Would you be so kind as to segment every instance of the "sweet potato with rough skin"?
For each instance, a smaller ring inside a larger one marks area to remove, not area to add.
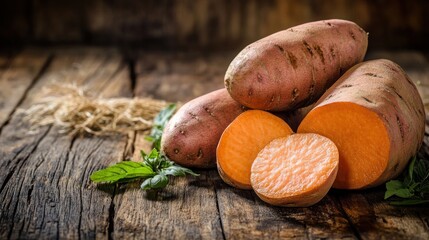
[[[416,154],[422,143],[425,130],[425,115],[423,102],[414,84],[400,67],[391,61],[382,59],[361,63],[348,70],[319,100],[301,123],[298,129],[299,133],[317,133],[329,138],[337,145],[340,156],[339,170],[333,187],[343,189],[358,189],[371,187],[379,185],[399,175],[407,165],[409,159]]]
[[[253,109],[258,109],[274,111],[279,111],[295,109],[306,106],[314,102],[348,69],[363,60],[367,49],[368,40],[367,33],[353,22],[342,20],[334,19],[307,23],[272,34],[249,45],[238,54],[228,67],[224,80],[226,87],[232,98],[243,105]]]
[[[225,89],[220,89],[194,99],[183,105],[170,120],[165,127],[161,142],[161,148],[168,158],[179,164],[187,167],[210,168],[216,166],[216,147],[221,136],[226,127],[241,113],[246,109],[231,98]]]
[[[338,150],[334,143],[327,138],[317,134],[306,133],[308,134],[294,134],[290,136],[273,140],[262,149],[258,154],[251,167],[251,183],[252,187],[260,198],[264,201],[273,205],[293,207],[303,207],[310,206],[318,202],[327,194],[335,179],[338,169],[339,155]]]

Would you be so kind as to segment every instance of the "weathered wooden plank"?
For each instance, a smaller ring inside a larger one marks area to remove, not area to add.
[[[126,136],[122,135],[103,137],[93,137],[87,136],[75,138],[68,135],[58,134],[58,129],[46,127],[42,128],[32,136],[27,133],[28,125],[21,120],[21,116],[15,114],[8,125],[4,129],[4,133],[0,138],[0,170],[8,177],[0,179],[3,186],[0,191],[1,206],[0,229],[0,238],[26,238],[82,238],[107,237],[109,233],[110,215],[110,208],[114,189],[110,187],[100,191],[95,189],[95,185],[90,183],[89,176],[95,170],[121,160],[126,142]],[[30,91],[22,106],[29,106],[41,88],[49,82],[55,80],[61,82],[71,79],[77,83],[86,83],[89,88],[94,90],[94,94],[109,97],[130,95],[130,82],[128,78],[128,70],[118,53],[114,51],[75,49],[58,51],[50,66],[42,77]]]
[[[219,216],[216,205],[216,196],[213,183],[208,171],[200,171],[201,175],[197,178],[193,177],[179,178],[174,179],[169,187],[159,195],[155,201],[150,199],[145,193],[137,187],[128,189],[115,196],[114,202],[115,210],[113,238],[118,239],[128,238],[145,239],[222,239],[222,231]],[[200,95],[209,90],[202,85],[207,84],[208,88],[214,84],[210,81],[217,80],[217,77],[210,78],[203,76],[203,72],[217,71],[208,66],[206,60],[200,59],[189,61],[193,58],[179,58],[166,54],[155,54],[147,58],[147,56],[138,59],[138,75],[136,86],[136,96],[146,96],[167,97],[171,101],[185,100]],[[150,146],[144,139],[144,133],[138,132],[134,143],[134,158],[138,159],[139,149],[149,150]],[[201,88],[180,88],[181,93],[177,90],[171,90],[182,83],[170,75],[190,76],[183,81],[197,85]],[[160,84],[154,88],[152,84]],[[146,76],[151,74],[152,78]],[[163,79],[158,78],[157,75]]]
[[[270,206],[261,201],[253,191],[238,190],[227,185],[222,181],[215,171],[211,177],[214,179],[222,222],[224,232],[227,239],[273,239],[296,238],[300,239],[339,238],[345,238],[352,239],[357,237],[353,229],[349,224],[347,219],[344,215],[338,201],[333,194],[329,194],[319,203],[314,206],[307,208],[283,208]]]
[[[381,186],[380,188],[358,192],[341,192],[337,193],[339,197],[342,207],[359,233],[359,236],[364,239],[429,239],[429,234],[427,216],[429,216],[429,208],[424,206],[418,207],[397,207],[389,205],[383,198],[385,189]]]
[[[93,0],[87,1],[35,1],[16,0],[2,3],[0,10],[0,40],[15,41],[77,41],[85,43],[134,43],[160,47],[215,47],[219,49],[249,43],[274,32],[302,23],[319,19],[341,18],[355,21],[370,32],[370,47],[419,47],[424,49],[428,38],[427,17],[428,2],[421,0],[408,1],[392,0],[387,4],[383,1],[376,2],[369,0],[352,1],[336,0],[321,1],[265,0],[230,1],[222,0],[202,0],[198,1],[186,0],[177,1],[159,0],[134,1],[130,0],[114,1]]]
[[[429,211],[429,207],[425,206],[409,207],[398,207],[392,206],[383,200],[385,190],[384,185],[374,189],[353,192],[347,191],[337,191],[336,193],[344,210],[354,227],[358,231],[361,238],[368,239],[429,239],[429,226],[428,221]],[[401,51],[403,52],[380,52],[371,52],[367,58],[370,59],[384,58],[389,59],[401,65],[410,77],[417,85],[418,89],[424,99],[428,98],[429,74],[429,65],[423,55],[417,52]],[[429,140],[427,135],[425,135],[425,145]],[[421,149],[427,149],[427,147]]]
[[[196,96],[199,96],[214,90],[224,87],[223,79],[227,68],[234,55],[230,52],[204,55],[195,53],[162,53],[157,53],[143,52],[136,64],[136,71],[137,83],[135,93],[139,96],[148,96],[169,101],[181,101],[185,102],[190,100]]]
[[[16,107],[25,96],[26,92],[41,72],[48,62],[49,54],[48,52],[34,51],[28,50],[18,55],[9,63],[10,65],[4,71],[0,70],[0,130]]]
[[[286,238],[358,238],[369,239],[388,238],[399,239],[404,238],[425,239],[429,238],[428,221],[429,211],[427,207],[394,207],[383,202],[383,188],[355,192],[345,191],[332,191],[321,203],[309,208],[280,208],[267,205],[258,199],[254,193],[235,189],[224,184],[215,170],[201,172],[201,177],[176,178],[167,190],[161,193],[156,201],[150,200],[137,186],[117,189],[102,186],[98,188],[88,180],[91,172],[121,160],[123,156],[134,155],[136,160],[141,148],[148,150],[150,145],[143,139],[143,132],[128,136],[89,137],[73,138],[69,136],[58,134],[56,128],[44,127],[32,134],[28,134],[29,127],[16,112],[4,128],[0,137],[0,214],[0,238],[143,238],[156,239],[173,238],[182,239],[207,238],[211,239]],[[135,95],[167,98],[171,101],[184,101],[211,90],[223,86],[223,75],[230,59],[220,56],[210,56],[159,54],[144,54],[137,62],[137,78]],[[43,74],[30,89],[20,107],[26,107],[32,104],[41,88],[51,81],[73,80],[80,83],[86,82],[96,95],[111,96],[131,96],[131,84],[128,78],[129,73],[120,56],[114,51],[72,49],[54,50],[54,57]],[[428,80],[424,61],[416,53],[384,54],[377,53],[369,56],[390,58],[403,66],[413,80],[420,83],[418,87],[421,93]],[[180,88],[186,84],[200,87]]]
[[[2,73],[7,70],[8,67],[12,59],[10,58],[12,57],[7,54],[2,52],[0,52],[0,77]]]

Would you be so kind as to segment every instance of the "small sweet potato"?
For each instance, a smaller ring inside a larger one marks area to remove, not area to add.
[[[307,23],[272,34],[249,45],[238,54],[228,67],[224,80],[226,87],[232,98],[243,105],[253,109],[258,109],[272,111],[281,111],[295,109],[309,105],[314,102],[348,69],[363,60],[367,49],[368,40],[367,33],[353,22],[342,20],[334,19]]]
[[[231,98],[226,89],[220,89],[199,97],[190,101],[181,107],[168,123],[165,127],[161,143],[161,148],[168,158],[177,163],[186,167],[209,168],[216,166],[216,147],[223,132],[228,125],[241,113],[246,109]]]

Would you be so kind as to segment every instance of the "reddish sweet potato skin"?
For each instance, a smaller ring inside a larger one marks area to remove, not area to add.
[[[353,22],[343,20],[334,19],[308,23],[275,33],[251,44],[241,51],[231,63],[224,77],[225,85],[233,99],[245,106],[251,108],[272,111],[282,111],[295,109],[309,105],[314,102],[348,69],[363,60],[367,49],[368,41],[367,33]]]
[[[226,89],[220,89],[194,99],[183,105],[175,114],[167,124],[164,130],[161,144],[161,148],[168,158],[180,165],[188,167],[205,168],[212,168],[216,166],[216,147],[223,132],[228,125],[241,113],[246,109],[230,97]]]

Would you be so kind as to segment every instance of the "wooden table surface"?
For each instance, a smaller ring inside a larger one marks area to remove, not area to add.
[[[71,81],[88,86],[97,96],[116,97],[149,96],[170,101],[186,101],[192,98],[223,86],[223,75],[235,53],[216,53],[203,55],[196,53],[177,53],[137,51],[125,53],[117,49],[74,47],[64,48],[25,48],[18,51],[0,51],[0,239],[50,239],[54,238],[81,239],[103,238],[112,239],[273,239],[288,238],[311,239],[318,238],[379,239],[429,239],[429,206],[397,207],[389,205],[383,199],[384,187],[361,191],[344,191],[332,190],[320,203],[308,208],[282,208],[269,206],[263,202],[251,191],[238,190],[224,184],[215,170],[198,171],[201,176],[174,179],[158,200],[148,199],[145,193],[136,186],[112,186],[98,187],[88,180],[92,172],[132,156],[138,160],[138,150],[150,148],[141,131],[122,135],[73,137],[59,133],[57,127],[46,126],[30,132],[30,126],[17,109],[26,108],[35,102],[41,89],[52,81],[63,82]],[[399,63],[417,84],[425,102],[429,102],[429,65],[427,56],[421,52],[370,52],[368,58],[389,58]],[[429,139],[427,133],[422,151],[427,150]]]

